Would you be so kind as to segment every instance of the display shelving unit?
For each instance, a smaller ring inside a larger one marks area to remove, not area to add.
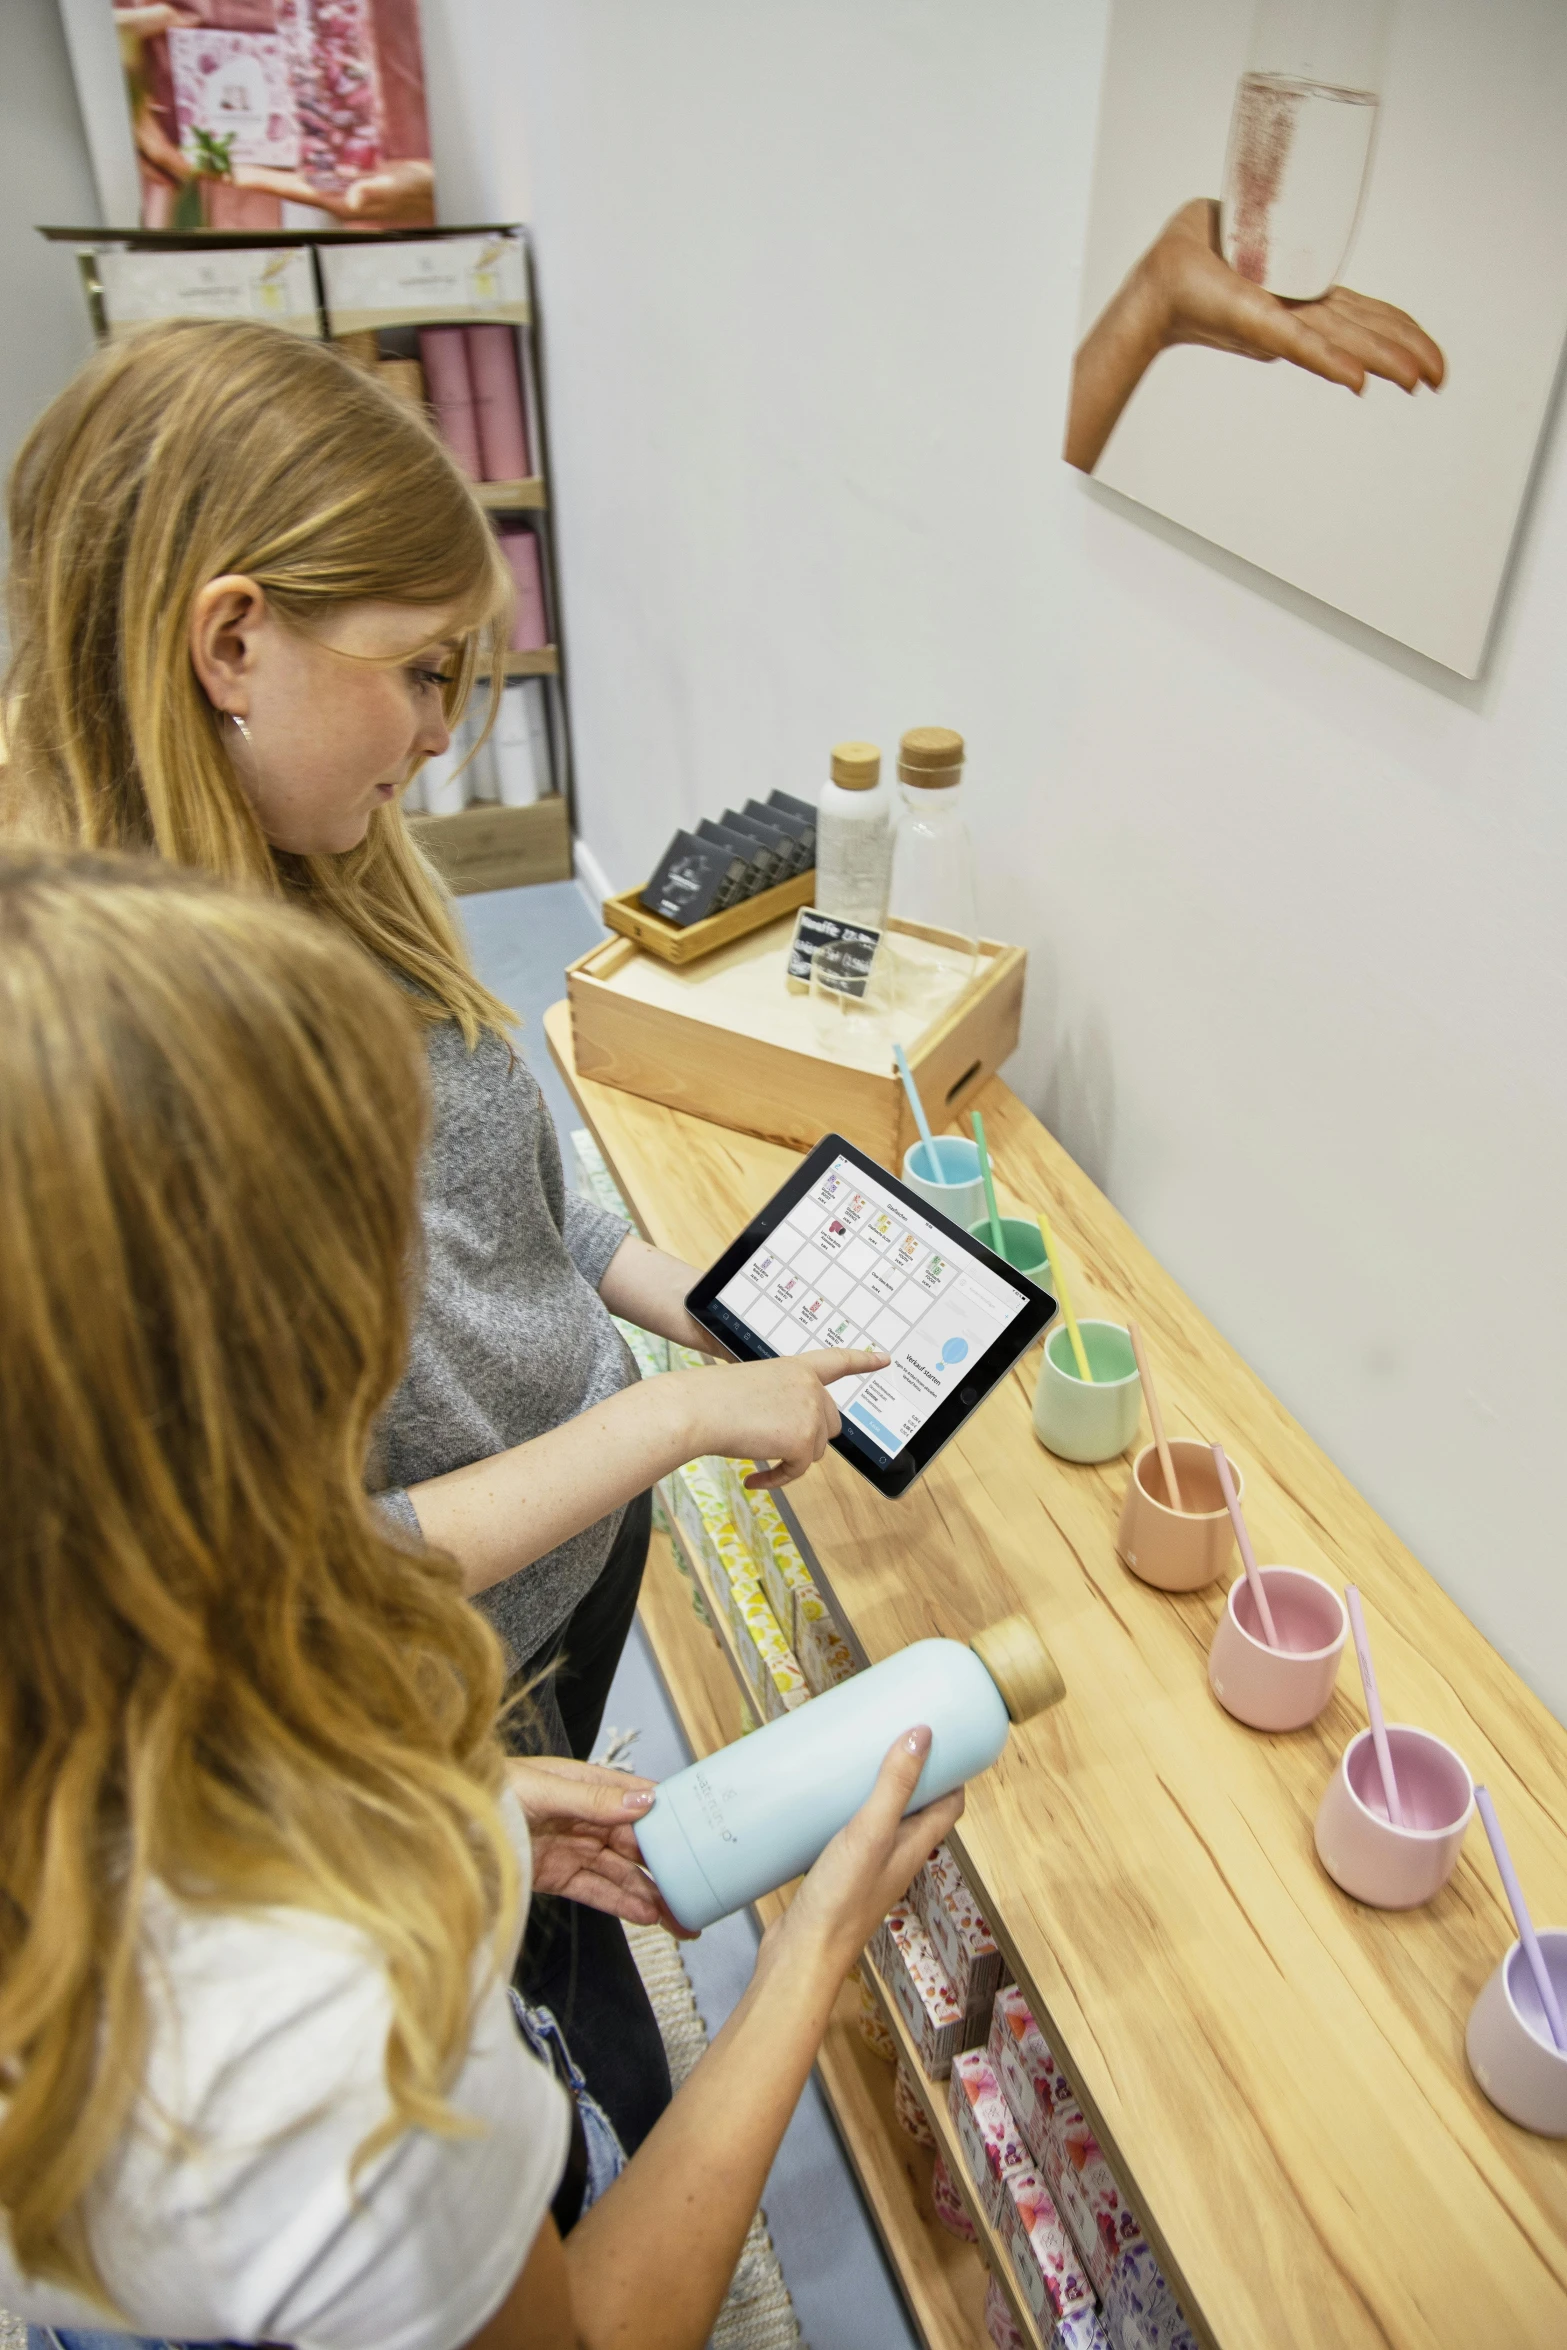
[[[479,801],[450,816],[411,815],[409,829],[457,894],[571,877],[572,868],[571,750],[548,476],[548,440],[536,354],[531,259],[526,230],[508,223],[375,231],[373,241],[436,241],[481,235],[515,237],[522,249],[526,316],[506,318],[516,335],[529,448],[540,471],[522,479],[474,483],[478,503],[497,519],[527,515],[537,543],[551,641],[541,649],[506,655],[505,680],[544,680],[552,790],[531,804],[517,807]],[[336,340],[318,249],[338,245],[365,247],[370,235],[354,231],[152,231],[44,226],[45,239],[75,247],[93,327],[101,340],[110,331],[95,257],[109,250],[175,253],[227,248],[302,248],[310,252],[324,340]],[[380,315],[356,310],[353,333],[375,332],[390,356],[418,333],[405,307]],[[473,324],[493,320],[494,311],[476,303],[470,314]],[[454,325],[470,315],[447,308],[436,323]]]

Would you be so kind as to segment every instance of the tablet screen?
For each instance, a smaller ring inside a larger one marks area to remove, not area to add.
[[[893,1358],[886,1370],[838,1382],[831,1390],[843,1417],[872,1455],[884,1463],[896,1458],[1024,1310],[1026,1300],[976,1254],[956,1251],[952,1240],[903,1195],[845,1156],[838,1155],[718,1292],[717,1302],[777,1355],[809,1348],[860,1345],[882,1349]]]

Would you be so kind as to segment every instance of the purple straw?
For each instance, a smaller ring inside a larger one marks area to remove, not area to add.
[[[1475,1797],[1517,1928],[1519,1939],[1532,1973],[1548,2026],[1558,2051],[1567,2053],[1567,2025],[1523,1896],[1522,1890],[1488,1790],[1482,1786],[1476,1786]]]
[[[1268,1647],[1279,1652],[1282,1646],[1277,1633],[1260,1571],[1256,1561],[1222,1444],[1214,1443],[1211,1448],[1220,1484],[1240,1550],[1249,1585]]]
[[[1349,1586],[1344,1593],[1367,1705],[1372,1738],[1383,1787],[1389,1819],[1394,1826],[1404,1828],[1406,1823],[1397,1785],[1369,1644],[1368,1636],[1358,1587]]]

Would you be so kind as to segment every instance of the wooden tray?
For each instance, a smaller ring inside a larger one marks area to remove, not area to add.
[[[671,965],[685,965],[812,902],[816,877],[813,867],[748,900],[685,926],[676,925],[642,905],[640,890],[627,891],[604,901],[602,909],[604,924]]]
[[[859,1043],[859,1061],[830,1057],[816,1036],[808,994],[783,978],[794,923],[788,917],[716,951],[692,967],[668,966],[625,937],[605,942],[567,967],[576,1067],[579,1075],[802,1151],[836,1130],[895,1172],[917,1132],[891,1057],[891,1031],[871,1029]],[[979,970],[961,994],[918,1036],[902,1040],[933,1127],[950,1127],[1017,1045],[1026,958],[1019,947],[981,940]],[[911,936],[933,939],[941,935],[909,928]]]

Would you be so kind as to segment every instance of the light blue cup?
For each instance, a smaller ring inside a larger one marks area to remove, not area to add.
[[[936,1163],[932,1168],[929,1150],[923,1141],[917,1142],[906,1152],[901,1173],[905,1185],[964,1230],[987,1211],[976,1143],[961,1137],[936,1137],[934,1144]]]
[[[1136,1363],[1128,1334],[1122,1326],[1098,1319],[1081,1319],[1078,1326],[1093,1377],[1092,1384],[1080,1379],[1065,1320],[1058,1320],[1045,1341],[1033,1412],[1033,1428],[1040,1441],[1057,1456],[1078,1463],[1103,1463],[1123,1453],[1136,1435],[1140,1423],[1141,1393]]]

